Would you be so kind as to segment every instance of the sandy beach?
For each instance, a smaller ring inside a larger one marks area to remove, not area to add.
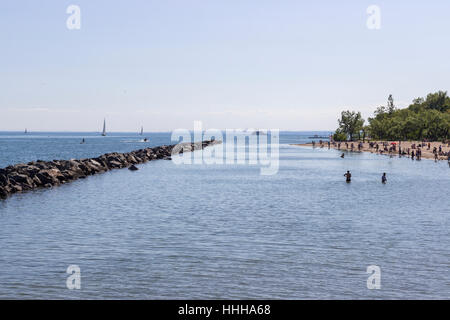
[[[438,160],[448,160],[447,155],[450,151],[449,145],[441,142],[428,142],[424,143],[419,141],[371,141],[372,147],[370,146],[369,142],[356,141],[350,142],[331,142],[329,147],[327,141],[323,141],[323,143],[316,142],[314,146],[312,143],[302,144],[292,144],[298,146],[303,146],[317,148],[331,148],[339,150],[352,152],[351,146],[353,143],[353,152],[365,152],[376,153],[382,155],[395,156],[399,156],[399,147],[401,147],[402,157],[410,157],[413,150],[415,155],[419,147],[422,152],[421,158],[430,159],[435,160],[435,154],[433,153],[434,147],[439,153],[439,146],[442,150],[442,154],[438,155]],[[391,146],[395,146],[395,150],[392,150],[393,148],[389,151]],[[378,152],[376,148],[376,144],[380,145],[379,146]],[[384,149],[384,145],[387,145],[387,151]],[[361,145],[360,149],[357,148],[360,143]],[[421,147],[423,143],[424,147]],[[409,148],[409,154],[407,153]]]

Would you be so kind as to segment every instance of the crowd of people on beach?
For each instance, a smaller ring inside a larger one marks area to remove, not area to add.
[[[387,142],[382,142],[381,145],[382,148],[380,148],[380,143],[369,142],[369,148],[375,148],[376,152],[381,154],[385,153],[392,154],[398,153],[399,157],[403,156],[407,156],[414,160],[421,160],[422,156],[422,149],[431,150],[431,143],[425,141],[416,145],[414,142],[411,146],[412,147],[402,148],[401,141],[399,141],[397,148],[397,143],[391,142],[390,144]],[[441,145],[438,147],[433,147],[432,153],[434,154],[434,159],[436,162],[439,161],[439,157],[446,156],[450,164],[450,151],[444,152]],[[450,147],[450,142],[446,144]]]
[[[433,153],[435,162],[436,162],[443,158],[446,158],[450,167],[450,149],[446,153],[443,149],[443,146],[450,147],[450,141],[445,141],[438,146],[432,146],[430,142],[424,141],[417,144],[413,142],[410,146],[402,147],[402,141],[396,142],[374,142],[368,141],[369,150],[378,154],[384,154],[392,156],[398,154],[399,157],[406,156],[414,160],[422,160],[422,152],[424,149]],[[345,141],[343,142],[327,141],[320,140],[318,143],[320,148],[324,148],[326,144],[329,150],[332,147],[341,150],[343,149],[353,151],[351,152],[357,151],[361,152],[364,146],[363,142],[352,142]],[[312,140],[312,146],[316,147],[316,142]],[[340,154],[343,159],[345,154]]]

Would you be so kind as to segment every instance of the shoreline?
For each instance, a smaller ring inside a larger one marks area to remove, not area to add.
[[[290,145],[323,149],[333,149],[348,152],[367,152],[380,155],[403,157],[411,158],[411,151],[417,152],[417,147],[423,142],[415,141],[383,141],[390,146],[394,143],[397,145],[395,151],[383,151],[383,142],[379,141],[371,141],[375,144],[379,143],[379,151],[377,152],[375,147],[370,148],[369,142],[363,143],[360,141],[347,142],[348,146],[347,148],[346,142],[340,142],[340,149],[338,146],[338,142],[332,142],[328,148],[328,141],[322,141],[323,143],[316,142],[314,146],[312,143],[296,144],[292,144]],[[421,158],[431,160],[435,160],[435,156],[432,149],[437,148],[438,151],[440,145],[442,149],[442,152],[446,153],[450,152],[450,148],[448,145],[441,142],[430,142],[430,149],[428,149],[428,141],[425,146],[421,148],[422,153]],[[441,161],[443,160],[447,161],[447,155],[439,155],[437,160]],[[398,150],[398,146],[401,146],[402,150],[405,154],[399,154]],[[362,147],[358,151],[358,144],[361,143]],[[354,146],[352,151],[351,147],[352,142]],[[415,143],[416,149],[412,148]],[[408,154],[408,149],[409,147],[410,154]]]
[[[85,178],[90,175],[94,175],[115,169],[127,168],[134,171],[139,169],[135,165],[144,163],[154,160],[171,160],[171,156],[179,153],[190,152],[203,149],[209,146],[221,143],[222,141],[208,140],[206,141],[191,143],[182,143],[174,145],[166,145],[132,151],[127,153],[107,153],[95,158],[45,161],[39,160],[30,162],[26,164],[21,164],[11,165],[5,168],[0,168],[0,199],[5,199],[15,193],[44,188],[50,188],[76,180]]]

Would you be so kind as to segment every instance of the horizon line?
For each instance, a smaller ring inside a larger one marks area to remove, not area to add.
[[[52,130],[48,131],[42,130],[28,130],[26,133],[22,130],[0,130],[0,133],[20,133],[24,134],[38,133],[96,133],[101,134],[101,131],[78,131],[64,130],[56,131]],[[336,130],[289,130],[277,129],[281,132],[333,132]],[[144,131],[144,133],[169,133],[179,129],[186,129],[184,128],[178,128],[173,130],[161,131]],[[135,133],[135,131],[107,131],[107,133]],[[230,128],[226,129],[216,129],[220,131],[231,130],[245,130],[249,129],[235,128]],[[257,130],[271,130],[273,129],[257,128],[251,128]],[[195,131],[192,129],[187,129],[190,131]],[[211,129],[202,130],[203,131],[209,130]],[[137,134],[141,134],[138,131]],[[216,128],[211,128],[212,130]]]

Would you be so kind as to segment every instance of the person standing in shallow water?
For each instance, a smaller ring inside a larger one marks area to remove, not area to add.
[[[382,182],[384,185],[387,181],[386,173],[383,173],[382,178]]]
[[[343,175],[346,177],[346,182],[349,183],[351,182],[351,175],[350,171],[346,171],[348,172]]]

